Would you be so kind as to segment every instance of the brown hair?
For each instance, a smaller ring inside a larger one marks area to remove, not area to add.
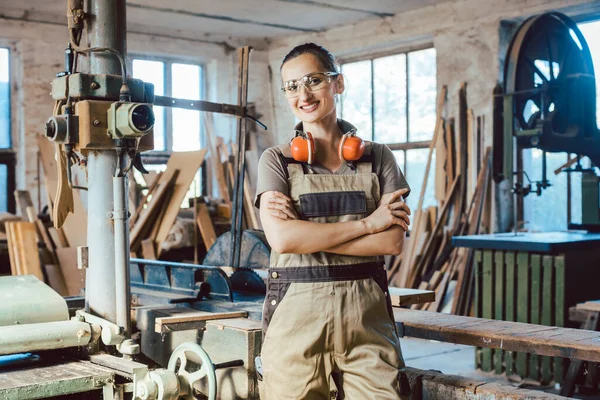
[[[303,54],[310,54],[314,55],[325,70],[324,72],[334,72],[338,73],[340,72],[338,63],[332,53],[327,50],[323,47],[314,43],[304,43],[306,44],[299,45],[293,48],[283,59],[280,70],[286,62],[295,58]]]

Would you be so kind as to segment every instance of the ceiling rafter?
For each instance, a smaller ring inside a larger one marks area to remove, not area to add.
[[[211,19],[232,22],[257,25],[275,28],[305,32],[321,32],[318,30],[292,26],[287,25],[262,22],[236,18],[227,16],[206,14],[207,13],[200,13],[183,10],[148,6],[135,3],[127,2],[127,7],[170,13],[190,16],[194,17]]]
[[[335,5],[321,2],[313,0],[276,0],[278,1],[290,3],[304,4],[318,7],[332,9],[342,11],[348,11],[359,12],[380,17],[390,17],[394,15],[393,13],[381,12],[354,8],[342,6]]]

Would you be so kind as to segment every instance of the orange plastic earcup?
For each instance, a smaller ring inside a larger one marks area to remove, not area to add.
[[[351,134],[345,134],[340,141],[340,145],[338,150],[338,154],[341,161],[354,161],[359,160],[363,156],[365,147],[364,141],[359,137],[355,136]]]
[[[306,138],[301,136],[297,136],[293,138],[290,144],[292,156],[296,161],[312,164],[314,159],[316,150],[314,142],[312,135],[308,132],[306,132]]]

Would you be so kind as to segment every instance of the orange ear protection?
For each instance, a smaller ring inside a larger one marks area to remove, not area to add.
[[[310,132],[305,132],[297,131],[295,136],[290,142],[292,157],[297,161],[312,164],[314,160],[316,152],[316,148],[314,140]],[[356,132],[352,131],[343,135],[340,142],[338,150],[338,156],[341,161],[355,161],[359,159],[363,156],[365,146],[364,142],[360,137],[356,136]]]

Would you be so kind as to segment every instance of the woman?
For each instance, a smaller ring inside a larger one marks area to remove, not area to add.
[[[349,123],[337,118],[335,97],[344,92],[344,80],[332,54],[317,44],[309,43],[294,48],[284,59],[281,66],[282,90],[294,114],[301,122],[297,125],[294,139],[290,143],[265,150],[260,160],[256,203],[267,239],[272,249],[267,296],[263,310],[263,343],[261,356],[265,399],[330,399],[329,377],[333,376],[340,395],[348,399],[388,399],[409,398],[409,389],[387,289],[387,278],[381,255],[400,254],[411,211],[403,201],[410,190],[389,148],[375,143],[364,143],[354,136],[356,129]]]

